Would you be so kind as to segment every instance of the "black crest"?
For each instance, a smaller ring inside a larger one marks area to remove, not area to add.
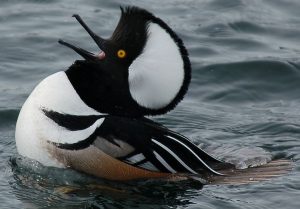
[[[66,71],[68,77],[77,92],[81,98],[87,105],[100,112],[114,115],[118,115],[134,117],[138,117],[146,115],[154,115],[163,114],[171,110],[182,100],[188,89],[191,78],[191,67],[187,51],[182,41],[170,27],[166,23],[149,12],[143,9],[136,7],[121,7],[121,16],[117,26],[112,35],[109,39],[104,39],[94,33],[83,21],[79,15],[73,15],[91,36],[100,48],[106,55],[104,59],[98,59],[97,55],[62,41],[60,43],[71,48],[86,59],[83,61],[78,61]],[[128,69],[131,63],[143,52],[148,36],[148,27],[149,23],[156,23],[168,33],[177,45],[181,55],[184,65],[184,80],[179,91],[173,100],[165,106],[159,109],[153,109],[142,107],[133,99],[129,91],[128,76]],[[119,59],[116,55],[119,49],[124,49],[127,53],[126,59]]]

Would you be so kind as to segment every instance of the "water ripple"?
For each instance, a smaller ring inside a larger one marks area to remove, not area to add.
[[[279,208],[294,209],[299,207],[298,200],[300,193],[299,177],[300,145],[300,103],[299,95],[300,89],[300,1],[296,0],[277,1],[249,0],[184,0],[155,0],[151,1],[129,0],[92,0],[88,1],[78,0],[1,0],[0,5],[0,139],[0,177],[0,196],[1,208],[134,208]],[[163,184],[159,182],[148,182],[137,184],[127,184],[99,182],[106,187],[99,190],[87,188],[83,180],[89,178],[75,173],[56,172],[56,170],[28,169],[8,163],[9,157],[16,153],[14,135],[15,123],[21,106],[36,84],[48,75],[67,68],[78,56],[67,49],[58,45],[57,40],[63,38],[84,48],[96,52],[97,48],[88,35],[70,15],[78,12],[96,32],[105,37],[109,37],[119,18],[119,5],[134,5],[146,8],[166,21],[180,36],[187,47],[192,61],[193,77],[188,94],[183,102],[173,111],[165,115],[154,118],[173,130],[185,135],[218,156],[236,163],[242,167],[276,158],[289,158],[295,160],[295,168],[289,175],[255,185],[239,186],[219,186],[195,187],[194,182],[188,182],[181,184]],[[73,188],[85,188],[69,194],[62,193]],[[120,193],[107,187],[126,191]]]
[[[233,102],[260,102],[268,100],[299,99],[300,82],[299,84],[300,74],[299,67],[297,63],[266,60],[257,60],[253,61],[209,65],[198,69],[194,73],[193,80],[198,82],[198,88],[192,88],[191,91],[196,95],[203,93],[204,101]]]
[[[6,128],[11,125],[14,125],[16,121],[20,110],[13,109],[3,110],[0,109],[0,128],[6,127]]]

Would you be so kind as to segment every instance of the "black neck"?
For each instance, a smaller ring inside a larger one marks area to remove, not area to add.
[[[144,115],[144,109],[139,108],[132,98],[129,92],[128,80],[128,76],[126,72],[114,71],[116,72],[107,72],[99,70],[99,67],[94,63],[89,62],[85,61],[77,61],[65,72],[74,88],[82,100],[90,107],[102,113],[107,113],[113,115],[137,117]]]

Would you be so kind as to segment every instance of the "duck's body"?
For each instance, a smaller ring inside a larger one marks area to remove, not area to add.
[[[76,115],[99,115],[99,113],[85,105],[79,97],[72,86],[65,73],[62,71],[49,76],[42,81],[33,91],[24,104],[19,115],[16,127],[16,143],[18,151],[20,154],[39,161],[45,165],[50,166],[63,167],[64,165],[52,157],[51,157],[49,152],[46,151],[48,146],[47,141],[60,142],[60,143],[76,141],[81,139],[82,137],[75,133],[71,136],[72,132],[68,131],[62,127],[57,126],[54,121],[51,120],[45,115],[44,110],[54,110],[61,113]],[[92,133],[95,129],[86,131],[86,135]],[[100,120],[97,125],[101,124]],[[81,134],[85,134],[82,131]]]
[[[125,180],[164,177],[176,174],[184,174],[203,175],[212,174],[221,175],[217,169],[231,166],[210,156],[193,144],[186,138],[144,117],[146,115],[156,115],[164,113],[173,109],[186,93],[190,80],[190,64],[187,53],[182,42],[177,36],[163,21],[144,10],[136,8],[127,8],[122,14],[120,21],[112,37],[107,40],[101,38],[94,34],[77,15],[75,17],[88,32],[103,51],[96,55],[62,41],[59,42],[74,50],[87,60],[81,61],[76,61],[68,70],[56,73],[43,80],[33,91],[23,106],[19,116],[16,128],[16,141],[18,152],[22,155],[38,161],[47,166],[68,167],[96,176],[113,180]]]
[[[204,174],[210,172],[217,174],[213,169],[221,163],[203,152],[185,138],[148,119],[142,118],[133,118],[114,116],[103,114],[87,106],[78,95],[69,80],[65,72],[58,72],[46,78],[36,87],[23,106],[18,119],[16,130],[16,140],[18,151],[21,155],[34,159],[47,166],[62,167],[69,167],[100,177],[115,180],[127,180],[141,178],[148,178],[163,177],[178,173]]]

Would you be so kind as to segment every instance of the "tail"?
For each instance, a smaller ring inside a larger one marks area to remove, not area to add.
[[[221,176],[215,175],[208,177],[208,184],[218,185],[229,184],[231,185],[246,184],[254,183],[267,180],[284,175],[288,173],[292,170],[293,166],[293,164],[291,160],[284,159],[280,159],[278,160],[274,160],[270,162],[267,164],[257,167],[253,167],[245,169],[226,169],[218,171],[224,174],[226,174]]]

